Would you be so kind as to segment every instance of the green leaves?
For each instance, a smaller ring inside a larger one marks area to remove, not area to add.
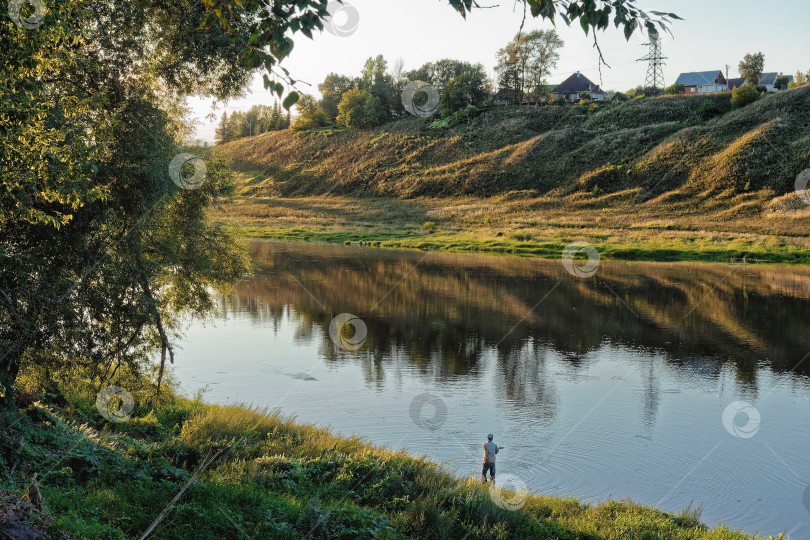
[[[632,20],[630,23],[625,25],[624,32],[626,38],[628,41],[636,29],[638,24],[636,20]]]
[[[299,98],[299,94],[294,91],[288,94],[282,102],[282,106],[288,111],[294,104],[298,102]]]
[[[578,18],[582,29],[587,36],[591,30],[603,30],[607,28],[610,22],[610,16],[613,15],[613,22],[616,28],[622,27],[627,40],[640,28],[646,28],[651,37],[655,40],[658,35],[657,24],[661,29],[669,32],[670,19],[682,19],[675,14],[657,11],[649,11],[658,19],[650,17],[646,12],[634,8],[633,0],[576,0],[563,4],[554,0],[526,0],[531,7],[532,16],[545,18],[554,21],[555,9],[555,2],[563,5],[563,10],[559,14],[568,26]]]

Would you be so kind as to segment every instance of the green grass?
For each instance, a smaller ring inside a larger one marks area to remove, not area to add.
[[[247,237],[275,240],[367,245],[374,247],[416,250],[502,254],[551,259],[558,259],[570,241],[583,237],[580,230],[565,239],[536,239],[529,233],[515,233],[507,237],[482,238],[471,234],[411,231],[346,230],[272,227],[268,226],[240,226],[239,231]],[[795,246],[783,245],[768,246],[762,243],[737,239],[722,243],[707,239],[703,241],[634,241],[629,244],[600,241],[598,233],[584,236],[599,252],[601,259],[610,260],[677,262],[691,261],[702,262],[725,262],[736,261],[778,263],[810,264],[810,252]]]
[[[149,382],[131,377],[116,381],[133,392],[137,405],[130,420],[123,423],[107,423],[94,407],[95,387],[76,377],[48,383],[35,383],[33,377],[24,377],[21,385],[33,389],[16,397],[21,410],[0,411],[3,429],[0,439],[0,487],[20,507],[34,472],[38,474],[45,518],[31,511],[29,519],[56,537],[67,535],[77,538],[136,538],[143,532],[214,449],[229,448],[192,485],[157,528],[153,537],[178,539],[263,538],[463,538],[496,539],[516,538],[597,539],[742,539],[750,537],[723,527],[710,530],[699,523],[699,512],[688,509],[676,515],[626,501],[609,500],[598,504],[532,493],[516,511],[497,506],[491,492],[477,481],[454,477],[438,465],[395,450],[373,446],[358,438],[340,438],[320,428],[300,424],[248,406],[219,406],[165,392],[157,399]],[[9,477],[10,466],[19,458],[14,475]]]

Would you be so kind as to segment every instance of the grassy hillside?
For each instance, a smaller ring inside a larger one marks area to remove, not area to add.
[[[710,530],[699,523],[699,511],[685,511],[676,515],[624,501],[607,501],[596,505],[574,499],[531,495],[523,501],[513,493],[493,493],[476,481],[460,480],[429,461],[413,458],[403,452],[374,447],[357,438],[339,438],[319,428],[298,424],[249,407],[215,406],[165,393],[156,399],[153,386],[131,378],[116,381],[133,392],[137,405],[132,417],[124,423],[106,422],[95,408],[96,386],[74,379],[43,385],[32,384],[15,398],[20,410],[0,411],[0,536],[11,531],[21,537],[24,522],[57,538],[94,538],[119,539],[139,537],[215,450],[225,449],[172,507],[150,538],[186,539],[299,538],[326,539],[384,538],[434,538],[496,539],[515,538],[596,539],[745,539],[751,537],[722,527]],[[32,496],[35,472],[42,501]],[[496,501],[515,502],[513,510],[506,509]]]
[[[554,253],[569,241],[584,240],[598,245],[608,257],[668,260],[725,260],[744,257],[777,262],[810,262],[806,230],[810,222],[810,210],[793,191],[797,174],[810,167],[810,86],[773,94],[736,111],[731,109],[729,94],[643,99],[595,109],[575,106],[558,108],[501,107],[488,110],[467,124],[432,130],[429,119],[403,118],[366,132],[331,129],[303,133],[275,132],[231,142],[215,150],[229,154],[239,178],[239,199],[222,215],[257,235],[274,238],[338,241],[364,241],[397,247],[512,252],[539,255]]]
[[[371,131],[326,130],[293,135],[288,132],[273,132],[227,144],[224,149],[234,157],[237,170],[254,174],[244,193],[258,195],[313,195],[319,193],[385,195],[402,197],[475,195],[484,197],[516,190],[534,190],[538,193],[589,191],[595,186],[607,193],[635,187],[642,188],[642,200],[676,188],[741,192],[771,189],[778,196],[792,191],[797,174],[810,166],[810,86],[772,95],[742,109],[730,111],[730,93],[703,97],[679,96],[637,100],[596,110],[578,107],[550,108],[506,107],[492,109],[464,125],[446,129],[429,130],[429,121],[415,118],[401,119]],[[718,116],[703,121],[705,103],[710,103]]]

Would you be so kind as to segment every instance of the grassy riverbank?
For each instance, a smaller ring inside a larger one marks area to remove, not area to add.
[[[56,537],[91,538],[137,538],[166,507],[197,469],[217,450],[224,449],[220,457],[204,470],[156,528],[153,538],[489,538],[624,539],[628,538],[741,539],[750,537],[721,527],[711,530],[701,525],[695,512],[668,513],[621,500],[593,504],[572,498],[531,495],[515,510],[506,510],[495,502],[518,500],[513,493],[494,494],[477,482],[456,478],[433,463],[394,450],[372,446],[358,438],[340,438],[324,430],[286,420],[260,410],[236,406],[221,407],[167,393],[154,397],[154,388],[131,378],[117,382],[132,391],[136,405],[130,420],[118,424],[104,420],[95,407],[96,387],[74,380],[40,386],[27,381],[30,391],[21,392],[16,399],[20,411],[0,412],[0,499],[0,517],[26,521]],[[35,472],[42,499],[40,507],[29,502]]]
[[[245,236],[270,239],[350,244],[357,243],[390,248],[507,254],[549,258],[558,258],[567,244],[574,241],[584,241],[596,247],[603,259],[662,261],[692,261],[721,262],[738,261],[810,264],[810,238],[805,234],[806,218],[785,218],[775,211],[771,217],[740,216],[723,209],[706,209],[699,220],[672,203],[640,208],[632,206],[632,192],[610,197],[610,202],[589,196],[560,198],[546,197],[512,197],[433,199],[423,198],[407,200],[384,198],[339,196],[261,199],[239,199],[217,211],[217,218],[237,226]],[[737,204],[769,204],[769,193],[742,196]],[[717,204],[716,198],[710,198],[704,205]]]
[[[386,247],[485,252],[558,257],[565,245],[574,240],[594,244],[605,258],[668,261],[692,260],[725,262],[737,260],[810,264],[810,210],[793,189],[798,174],[810,166],[810,86],[771,95],[741,109],[731,109],[729,94],[696,97],[674,96],[585,109],[578,107],[496,107],[465,124],[449,128],[431,128],[429,119],[403,118],[369,131],[330,129],[302,133],[274,132],[235,141],[214,149],[231,157],[237,180],[236,201],[220,208],[219,217],[241,227],[247,235],[266,238],[348,243],[363,242]]]

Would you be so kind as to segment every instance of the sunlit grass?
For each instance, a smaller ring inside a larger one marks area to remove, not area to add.
[[[158,402],[139,402],[130,421],[119,424],[106,423],[94,408],[92,389],[73,374],[56,385],[28,377],[23,419],[9,428],[8,437],[38,441],[21,449],[18,480],[2,475],[1,488],[23,494],[29,474],[39,472],[46,513],[54,516],[51,533],[66,532],[80,538],[135,538],[146,528],[215,448],[227,448],[222,457],[205,470],[156,530],[155,538],[358,538],[628,538],[741,539],[750,537],[721,527],[710,531],[700,523],[695,512],[670,513],[624,501],[610,501],[594,504],[573,499],[530,494],[515,512],[498,506],[490,490],[475,479],[457,478],[431,462],[390,449],[373,446],[360,439],[338,437],[324,429],[282,418],[270,411],[242,405],[219,406],[179,397],[168,390]],[[126,377],[134,394],[142,395],[154,386],[147,381],[137,382]],[[2,412],[4,426],[18,413]],[[0,459],[0,469],[10,465]]]

